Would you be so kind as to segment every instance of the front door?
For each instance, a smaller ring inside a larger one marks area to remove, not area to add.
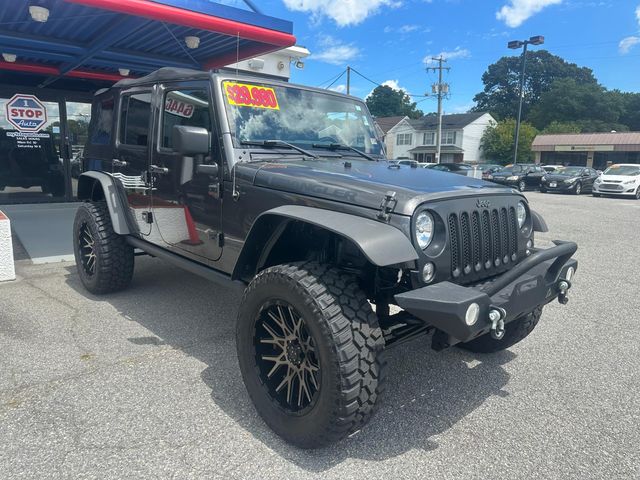
[[[222,158],[211,101],[210,85],[207,81],[160,85],[158,92],[161,98],[157,121],[157,142],[152,153],[151,174],[153,181],[152,199],[154,223],[166,247],[200,261],[216,262],[222,254],[220,175],[203,166],[218,164],[218,172],[222,172]],[[211,140],[209,153],[187,156],[173,150],[173,126],[187,126],[204,128],[209,131]]]

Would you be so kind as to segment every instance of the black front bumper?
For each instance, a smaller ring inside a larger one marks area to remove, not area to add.
[[[552,187],[550,183],[541,183],[541,188],[550,192],[555,192],[553,191],[561,192],[565,192],[572,191],[575,187],[576,183],[575,182],[567,184],[563,181],[558,181],[560,182],[555,182],[557,186]]]
[[[447,343],[451,345],[460,342],[465,342],[489,332],[493,326],[489,318],[489,311],[502,309],[504,315],[503,320],[505,324],[531,312],[537,308],[545,305],[561,295],[559,283],[567,278],[567,271],[572,267],[575,273],[577,269],[577,261],[571,258],[578,246],[572,242],[556,242],[556,246],[542,250],[534,250],[532,254],[508,271],[486,282],[471,286],[461,286],[447,281],[396,295],[395,299],[401,308],[428,324],[449,335],[450,339]],[[473,325],[468,325],[464,318],[473,302],[479,306],[478,320]]]

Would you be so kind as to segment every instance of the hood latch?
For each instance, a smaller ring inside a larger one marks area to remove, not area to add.
[[[380,212],[378,213],[377,218],[388,222],[391,214],[395,208],[397,204],[396,193],[395,191],[388,191],[385,195],[381,203],[380,208]]]

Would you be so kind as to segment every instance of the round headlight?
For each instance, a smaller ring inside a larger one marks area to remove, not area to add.
[[[434,225],[434,221],[432,215],[427,212],[422,212],[416,217],[415,228],[415,233],[418,244],[422,250],[427,248],[430,244],[433,238]]]
[[[523,202],[519,202],[517,208],[517,218],[519,227],[522,228],[524,225],[526,220],[527,212],[526,208]]]

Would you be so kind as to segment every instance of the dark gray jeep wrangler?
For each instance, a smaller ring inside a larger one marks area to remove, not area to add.
[[[247,391],[267,424],[289,442],[308,448],[327,445],[359,429],[371,418],[383,389],[383,350],[430,332],[432,347],[438,350],[457,345],[475,352],[497,352],[525,338],[539,321],[543,306],[556,299],[565,304],[576,267],[574,242],[560,242],[545,251],[534,248],[534,231],[547,231],[543,219],[530,209],[526,198],[513,189],[458,175],[388,163],[370,116],[362,100],[330,92],[258,78],[228,74],[162,69],[146,77],[118,82],[113,88],[96,94],[78,196],[85,201],[78,211],[74,227],[75,252],[80,279],[88,290],[99,295],[128,287],[133,275],[135,252],[150,254],[214,281],[244,288],[237,321],[237,353]]]

